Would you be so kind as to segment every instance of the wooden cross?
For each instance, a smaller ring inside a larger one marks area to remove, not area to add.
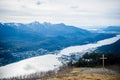
[[[103,53],[102,58],[99,59],[102,59],[103,67],[104,69],[104,60],[108,58],[104,56],[104,55]]]

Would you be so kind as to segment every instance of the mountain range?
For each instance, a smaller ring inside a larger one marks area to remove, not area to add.
[[[120,27],[112,27],[112,30],[114,30],[114,34],[113,32],[109,32],[111,31],[111,27],[108,27],[105,29],[102,30],[108,32],[106,33],[101,33],[93,32],[83,29],[73,26],[63,24],[65,23],[53,24],[45,22],[44,23],[40,23],[36,21],[27,24],[19,23],[0,23],[0,64],[1,66],[4,65],[11,63],[28,58],[37,56],[41,55],[50,54],[54,54],[54,52],[56,52],[67,47],[71,46],[82,45],[92,43],[96,43],[97,41],[105,39],[116,36],[118,34],[119,34],[118,28],[120,28]],[[114,28],[116,29],[113,29]]]

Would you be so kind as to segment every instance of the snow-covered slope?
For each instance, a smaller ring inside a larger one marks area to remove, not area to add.
[[[81,46],[73,46],[66,48],[62,50],[61,51],[59,55],[68,55],[68,56],[72,54],[70,53],[82,52],[86,52],[86,50],[89,51],[87,50],[93,49],[94,51],[94,47],[95,48],[106,45],[112,44],[120,39],[120,35],[116,35],[118,36],[111,38],[99,41],[96,43],[83,45]]]
[[[47,55],[36,57],[31,58],[24,60],[22,60],[22,61],[11,64],[1,67],[0,68],[0,79],[3,78],[9,78],[14,76],[18,76],[22,75],[29,74],[37,72],[39,72],[44,71],[42,72],[47,71],[57,69],[58,67],[62,65],[62,64],[58,59],[56,55],[49,54]]]
[[[36,72],[47,71],[51,70],[58,69],[58,67],[62,65],[62,60],[59,60],[61,56],[62,57],[64,56],[62,55],[69,56],[72,54],[70,53],[80,55],[81,55],[81,53],[83,54],[88,51],[94,50],[96,48],[104,45],[108,45],[113,43],[120,39],[120,35],[116,35],[118,36],[111,38],[99,41],[96,43],[84,45],[78,46],[73,46],[66,48],[62,50],[57,54],[50,54],[37,57],[30,58],[25,60],[23,60],[19,62],[14,63],[1,67],[0,68],[0,79],[5,78],[7,78],[17,76],[34,73]],[[65,58],[67,58],[66,56]],[[78,53],[79,51],[79,54]]]

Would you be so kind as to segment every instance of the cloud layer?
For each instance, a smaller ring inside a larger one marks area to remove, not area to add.
[[[101,26],[112,25],[120,25],[120,9],[119,4],[120,6],[120,0],[0,0],[0,21],[3,22],[30,22],[36,20],[41,22],[48,21],[46,22],[58,23],[62,22],[68,24],[78,26],[98,26],[103,25]]]

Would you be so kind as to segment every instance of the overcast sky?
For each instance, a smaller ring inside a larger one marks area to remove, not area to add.
[[[120,25],[120,0],[0,0],[0,22],[21,22],[26,23],[34,21],[44,22],[59,23],[63,23],[71,25],[80,26],[101,26],[116,25]]]

